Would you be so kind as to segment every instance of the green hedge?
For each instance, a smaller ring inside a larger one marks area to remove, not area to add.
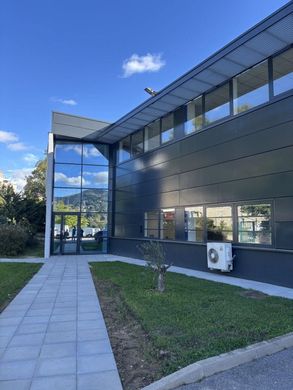
[[[26,228],[19,225],[5,224],[0,224],[0,256],[14,256],[23,253],[26,246],[29,240],[30,236]]]

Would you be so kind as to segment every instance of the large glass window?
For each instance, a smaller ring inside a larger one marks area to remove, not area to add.
[[[145,141],[145,151],[147,151],[151,150],[160,146],[160,120],[158,120],[145,127],[145,135],[144,133]]]
[[[199,206],[197,207],[191,207],[185,208],[185,234],[186,240],[190,241],[201,242],[204,240],[204,222],[203,207]]]
[[[80,253],[102,252],[106,252],[107,246],[107,214],[93,213],[82,213],[80,220]]]
[[[232,206],[221,206],[219,207],[206,207],[206,219],[207,237],[208,241],[233,241],[233,229]]]
[[[65,164],[55,164],[54,183],[55,187],[81,187],[81,165]]]
[[[273,80],[274,96],[293,88],[293,48],[290,49],[273,58]]]
[[[100,165],[108,165],[108,158],[109,160],[108,152],[108,148],[106,145],[96,144],[84,144],[83,147],[83,164]]]
[[[237,76],[233,80],[234,114],[237,114],[268,101],[269,99],[268,74],[268,62],[267,60],[263,62],[244,72]]]
[[[85,212],[100,212],[104,213],[107,212],[108,202],[108,192],[107,190],[95,189],[83,189],[82,192],[82,197],[81,210]]]
[[[249,205],[242,205],[237,207],[238,221],[238,241],[241,243],[245,243],[260,244],[269,245],[272,243],[271,222],[271,204],[251,204]]]
[[[220,119],[230,115],[230,103],[229,82],[223,85],[210,92],[205,95],[205,125],[208,125]]]
[[[160,219],[160,238],[165,240],[174,240],[175,238],[175,209],[163,209],[161,210]]]
[[[134,156],[134,157],[142,153],[143,153],[144,149],[143,148],[143,130],[140,130],[132,135],[131,140],[131,146],[132,156]]]
[[[82,182],[82,186],[88,188],[108,188],[108,167],[106,166],[100,166],[84,165],[83,167]]]
[[[174,118],[173,114],[171,114],[164,117],[162,118],[161,131],[161,140],[162,144],[170,141],[173,140],[174,136]]]
[[[203,124],[202,107],[202,96],[201,96],[188,103],[186,108],[187,110],[187,119],[184,125],[184,130],[186,135],[196,131],[197,130],[201,129]]]
[[[122,162],[129,159],[131,155],[131,150],[130,139],[130,135],[119,142],[118,159],[119,162]]]
[[[159,238],[159,212],[157,211],[149,211],[144,213],[144,237],[151,238],[151,239],[155,238]]]
[[[73,143],[69,142],[57,142],[55,146],[55,162],[60,163],[72,163],[81,164],[82,149],[82,145],[80,144]]]
[[[81,191],[80,189],[60,188],[56,188],[54,189],[53,210],[63,212],[67,211],[80,211]]]

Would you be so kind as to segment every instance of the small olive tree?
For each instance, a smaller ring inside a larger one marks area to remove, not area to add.
[[[150,241],[139,245],[138,247],[140,251],[143,255],[148,267],[149,267],[156,273],[157,277],[157,290],[160,292],[164,292],[165,288],[165,274],[172,264],[165,264],[165,260],[166,256],[162,244],[157,241]]]

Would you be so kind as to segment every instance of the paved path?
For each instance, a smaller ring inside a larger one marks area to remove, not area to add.
[[[51,258],[16,297],[3,312],[0,317],[0,390],[93,390],[121,390],[122,388],[114,358],[98,300],[87,262],[87,258],[80,256],[65,256],[57,258]]]
[[[205,379],[201,382],[179,387],[175,390],[259,390],[293,390],[293,348],[290,348],[281,352],[251,362],[221,373],[215,375]]]

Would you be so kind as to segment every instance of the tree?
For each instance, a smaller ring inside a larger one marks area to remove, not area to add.
[[[10,223],[15,224],[20,222],[23,218],[22,203],[22,199],[21,194],[15,192],[14,187],[10,184],[2,184],[0,187],[0,215],[1,223]]]
[[[171,266],[171,264],[165,264],[165,253],[162,244],[156,241],[150,241],[142,244],[137,247],[142,253],[147,263],[147,266],[151,268],[157,275],[157,289],[160,293],[165,291],[165,275],[167,271]]]

